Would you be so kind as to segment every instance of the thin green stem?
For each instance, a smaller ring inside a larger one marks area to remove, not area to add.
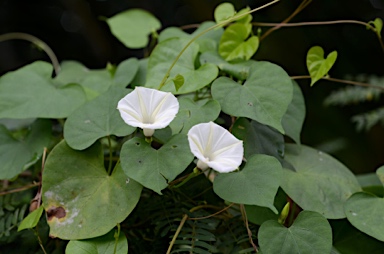
[[[44,42],[38,38],[32,35],[25,33],[5,33],[7,34],[0,35],[0,42],[8,40],[17,39],[19,39],[29,41],[36,45],[36,46],[40,48],[47,54],[51,61],[55,71],[56,76],[60,71],[60,65],[58,60],[52,49]]]
[[[44,247],[41,239],[38,232],[37,227],[33,229],[34,233],[36,236],[38,240],[38,242],[44,254],[48,254],[47,253]]]
[[[193,172],[189,174],[187,178],[185,178],[182,182],[178,184],[173,186],[173,188],[178,188],[185,184],[186,183],[191,179],[201,174],[201,171],[194,170]]]
[[[251,10],[240,15],[237,15],[215,25],[203,31],[194,37],[187,43],[176,57],[167,71],[165,75],[158,88],[158,90],[162,90],[160,89],[165,85],[166,81],[170,75],[170,73],[173,68],[174,67],[181,56],[192,43],[200,37],[205,34],[219,27],[224,26],[238,19],[240,19],[245,16],[252,13],[267,7],[271,5],[280,1],[281,0],[275,0],[259,7]]]
[[[114,236],[115,238],[114,253],[115,254],[116,254],[118,242],[120,234],[120,230],[121,228],[119,222],[117,225],[117,233],[116,231]]]
[[[109,159],[108,172],[107,170],[109,176],[110,175],[112,174],[112,168],[113,158],[113,154],[111,140],[110,136],[108,134],[108,138],[109,154]]]

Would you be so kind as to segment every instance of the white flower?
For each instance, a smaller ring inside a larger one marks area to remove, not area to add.
[[[138,127],[142,128],[145,136],[149,137],[153,135],[155,129],[162,129],[169,125],[170,123],[175,117],[179,109],[179,104],[177,98],[172,93],[159,91],[159,90],[142,87],[135,87],[135,90],[128,94],[118,102],[117,108],[120,112],[120,114],[125,123],[134,127]]]
[[[212,122],[207,123],[203,123],[193,126],[188,133],[188,139],[191,151],[198,159],[197,167],[202,170],[206,169],[209,167],[221,173],[227,173],[236,170],[242,162],[244,150],[243,145],[243,141],[239,140],[224,128]]]

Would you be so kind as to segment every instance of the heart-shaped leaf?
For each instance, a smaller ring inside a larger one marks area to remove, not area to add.
[[[346,203],[345,208],[345,212],[350,223],[358,229],[363,232],[381,241],[384,241],[384,220],[383,216],[384,208],[384,199],[373,195],[374,194],[359,192],[361,193],[356,193],[350,197]],[[384,166],[382,166],[376,172],[382,184],[384,185]]]
[[[11,118],[15,119],[32,118],[65,118],[77,108],[85,102],[85,93],[81,86],[75,84],[71,84],[59,87],[55,87],[51,78],[52,72],[52,68],[51,64],[42,61],[38,61],[25,66],[15,71],[9,72],[2,76],[0,80],[0,118]]]
[[[293,81],[293,97],[291,103],[290,103],[287,111],[283,117],[282,122],[283,127],[285,132],[287,136],[291,137],[297,144],[301,144],[300,137],[302,127],[305,117],[306,111],[304,98],[300,88],[297,83]]]
[[[213,100],[201,101],[195,102],[191,99],[186,97],[182,97],[178,99],[180,107],[177,115],[175,119],[171,122],[170,127],[172,129],[172,133],[175,134],[180,132],[186,134],[192,126],[196,125],[196,124],[205,122],[214,121],[219,115],[221,110],[220,105],[217,101]],[[204,112],[204,114],[201,113]]]
[[[42,198],[44,207],[48,217],[47,221],[50,228],[50,235],[53,237],[58,237],[62,239],[83,239],[97,237],[105,234],[122,221],[129,215],[136,205],[140,197],[142,186],[132,179],[127,178],[119,164],[114,170],[112,175],[108,175],[104,166],[104,159],[101,145],[97,143],[91,147],[83,151],[72,150],[63,140],[51,152],[46,162],[43,174]]]
[[[292,99],[293,88],[291,80],[287,73],[280,67],[271,63],[262,61],[253,63],[249,71],[249,75],[244,85],[242,85],[226,77],[221,77],[215,80],[212,85],[212,94],[213,98],[219,101],[223,112],[233,116],[242,117],[247,117],[257,121],[260,123],[268,125],[276,129],[282,133],[284,132],[281,121]]]
[[[135,58],[130,58],[120,63],[117,68],[113,78],[113,85],[116,86],[124,88],[128,86],[131,83],[135,76],[139,68],[139,61]]]
[[[205,52],[200,56],[200,60],[201,64],[210,63],[212,63],[216,65],[220,70],[229,74],[237,79],[241,80],[245,80],[248,77],[250,68],[255,61],[253,60],[244,61],[232,63],[230,63],[226,61],[215,51],[208,51],[210,52]]]
[[[72,114],[67,119],[64,126],[64,136],[68,145],[74,149],[82,150],[92,145],[97,140],[100,138],[111,135],[120,136],[125,136],[131,134],[136,128],[128,125],[123,121],[118,110],[116,109],[118,101],[130,92],[132,90],[116,87],[112,87],[107,92],[93,100],[88,102],[79,108]]]
[[[25,136],[23,140],[17,140],[12,135],[3,125],[0,125],[0,179],[10,179],[16,176],[38,160],[44,151],[44,147],[48,146],[51,139],[51,123],[47,120],[38,120],[31,125],[29,133]]]
[[[259,40],[257,36],[252,36],[248,38],[252,28],[252,24],[236,23],[226,28],[221,38],[219,46],[219,52],[220,56],[224,58],[226,61],[237,60],[235,59],[249,60],[256,52],[258,48],[259,44]]]
[[[182,134],[175,135],[165,144],[161,148],[157,150],[153,148],[145,140],[138,138],[134,138],[124,143],[122,148],[120,157],[123,170],[127,176],[137,181],[147,188],[151,189],[160,194],[162,190],[168,186],[168,182],[174,180],[176,176],[183,172],[193,159],[193,155],[190,151],[186,135]]]
[[[225,2],[220,4],[215,8],[214,13],[214,18],[216,22],[216,23],[220,23],[220,22],[230,18],[234,16],[236,12],[232,3]]]
[[[194,43],[188,47],[174,66],[166,83],[161,90],[168,91],[177,94],[183,94],[193,92],[204,87],[212,82],[218,76],[218,70],[216,66],[208,63],[201,66],[197,69],[195,69],[195,59],[197,56],[199,50],[199,46],[195,43]],[[147,78],[145,86],[148,87],[158,89],[161,81],[176,57],[178,56],[183,48],[189,41],[189,40],[177,38],[173,38],[158,44],[151,55],[148,64]],[[177,74],[184,76],[184,84],[177,92],[172,81]]]
[[[274,220],[267,221],[261,225],[258,234],[258,238],[261,250],[263,254],[274,254],[278,253],[282,254],[295,253],[330,253],[332,248],[332,230],[327,220],[318,213],[310,211],[303,211],[298,216],[292,225],[288,229]]]
[[[331,52],[327,57],[328,58],[324,59],[324,50],[319,46],[314,46],[308,51],[307,55],[306,62],[309,73],[311,77],[311,86],[320,79],[326,75],[327,75],[329,70],[331,69],[335,62],[337,58],[337,52],[335,51]]]
[[[126,11],[118,13],[118,14],[106,20],[110,28],[113,35],[117,38],[127,47],[136,49],[145,47],[148,43],[148,36],[152,33],[161,28],[161,24],[158,19],[148,12],[144,10],[140,9],[131,9]]]
[[[375,18],[375,20],[371,21],[368,22],[368,24],[374,25],[375,29],[374,31],[375,31],[379,38],[381,38],[381,31],[383,26],[383,22],[381,18]]]
[[[125,234],[121,232],[117,241],[116,250],[115,252],[115,246],[116,240],[114,236],[116,230],[111,230],[108,234],[95,238],[84,240],[72,240],[67,244],[65,252],[67,254],[102,254],[102,253],[106,254],[110,253],[119,254],[124,254],[128,253],[128,243]]]
[[[248,160],[244,168],[240,172],[224,173],[216,176],[213,184],[214,192],[224,200],[236,203],[261,206],[269,208],[277,214],[277,211],[273,204],[274,204],[274,199],[280,184],[282,167],[278,160],[273,157],[259,154],[252,157]]]
[[[286,144],[285,151],[285,159],[295,168],[296,172],[287,169],[283,170],[283,180],[281,186],[286,193],[302,208],[305,210],[315,211],[330,219],[338,219],[345,218],[344,205],[347,199],[354,193],[361,190],[361,189],[353,173],[341,163],[329,155],[325,153],[303,145]]]
[[[159,43],[171,38],[179,38],[186,39],[190,40],[199,35],[206,30],[215,25],[215,23],[211,21],[206,21],[201,24],[193,33],[189,34],[185,32],[181,29],[177,27],[170,27],[163,30],[160,34],[158,40]],[[213,51],[217,51],[217,48],[221,37],[224,31],[222,28],[216,28],[200,36],[196,40],[196,42],[199,46],[199,52]]]

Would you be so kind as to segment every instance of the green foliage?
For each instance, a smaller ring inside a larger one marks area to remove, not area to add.
[[[0,118],[27,119],[25,124],[17,124],[11,130],[0,124],[0,178],[4,183],[0,197],[0,250],[9,253],[74,253],[173,253],[254,253],[258,247],[261,253],[381,253],[383,246],[383,167],[378,168],[377,175],[356,176],[338,160],[332,156],[300,143],[306,111],[304,96],[299,85],[277,64],[253,58],[261,42],[253,33],[252,10],[247,7],[237,12],[231,3],[222,3],[215,9],[213,21],[204,22],[190,33],[175,27],[167,27],[157,36],[161,24],[153,15],[144,10],[134,9],[120,13],[106,20],[113,34],[128,48],[146,48],[143,59],[129,58],[116,65],[109,63],[104,69],[91,70],[76,61],[63,61],[60,74],[52,78],[52,65],[37,61],[0,77]],[[376,88],[345,88],[331,95],[326,101],[326,105],[348,105],[380,99],[382,79],[367,77]],[[327,75],[337,58],[337,51],[331,52],[325,59],[323,49],[317,45],[308,51],[306,62],[311,78],[311,85]],[[116,104],[136,86],[142,86],[151,96],[132,99],[126,113],[139,122],[143,131],[123,121]],[[384,107],[353,117],[360,128],[368,129],[379,121],[384,122]],[[204,130],[193,136],[189,132],[195,125],[209,122],[220,124],[226,135]],[[232,166],[233,172],[220,173],[204,166],[205,161]],[[161,125],[169,116],[164,109],[170,105],[178,109],[177,114],[167,126]],[[382,28],[381,18],[368,23],[380,37]],[[201,153],[195,160],[190,145],[197,136],[202,142],[194,142]],[[34,192],[33,204],[43,201],[39,208],[25,217]],[[147,87],[168,92],[162,99]],[[167,96],[174,99],[174,104],[166,100]],[[233,167],[233,157],[240,162]]]

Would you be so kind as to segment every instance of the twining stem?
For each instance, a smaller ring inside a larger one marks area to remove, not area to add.
[[[220,27],[224,26],[238,19],[240,19],[245,16],[252,13],[267,7],[271,5],[280,1],[281,0],[275,0],[259,7],[251,10],[240,15],[236,15],[207,29],[203,31],[194,37],[187,43],[176,57],[167,71],[165,75],[158,88],[158,90],[162,90],[160,89],[165,85],[166,81],[170,75],[170,73],[173,68],[181,56],[192,43],[197,39],[208,32],[217,28]]]
[[[196,168],[195,168],[193,172],[191,173],[184,179],[183,180],[182,182],[178,184],[173,186],[173,188],[178,188],[185,184],[186,183],[191,179],[201,174],[201,171]]]
[[[188,216],[189,215],[185,214],[182,219],[172,239],[169,246],[167,251],[166,254],[170,254],[173,246],[180,232],[188,217]]]
[[[245,227],[246,227],[249,239],[250,242],[254,249],[256,253],[258,253],[258,249],[254,242],[253,241],[252,237],[252,233],[249,227],[247,216],[245,208],[243,204],[240,204],[240,208],[242,216],[244,221]]]
[[[38,232],[37,227],[33,229],[34,232],[38,240],[38,242],[44,254],[48,254],[47,253],[44,247],[41,239]]]
[[[112,174],[112,169],[113,157],[113,153],[112,149],[111,140],[110,136],[108,134],[108,138],[109,154],[109,160],[108,171],[107,171],[109,176],[110,175]]]
[[[236,203],[231,203],[230,205],[224,208],[217,212],[207,216],[202,217],[190,218],[187,220],[200,220],[209,218],[217,215],[227,210],[235,204]]]
[[[36,182],[38,183],[35,183],[23,186],[23,187],[18,188],[6,191],[0,192],[0,196],[2,196],[13,193],[24,191],[35,187],[40,186],[40,182]]]
[[[44,42],[38,38],[32,35],[25,33],[15,32],[17,33],[8,33],[1,35],[0,36],[0,42],[8,40],[17,39],[19,39],[29,41],[36,45],[36,46],[40,48],[47,54],[51,61],[55,71],[56,76],[60,71],[60,65],[58,60],[52,49]]]
[[[353,85],[365,87],[376,88],[382,90],[384,90],[384,88],[383,86],[373,85],[371,84],[354,81],[338,79],[329,77],[322,77],[321,79],[327,80],[330,81],[336,82]],[[299,79],[311,79],[311,77],[307,75],[302,75],[304,76],[293,76],[290,78],[296,80]]]
[[[115,254],[116,254],[118,242],[120,234],[120,230],[121,228],[119,222],[117,225],[117,233],[116,231],[114,236],[115,238],[114,253]]]

